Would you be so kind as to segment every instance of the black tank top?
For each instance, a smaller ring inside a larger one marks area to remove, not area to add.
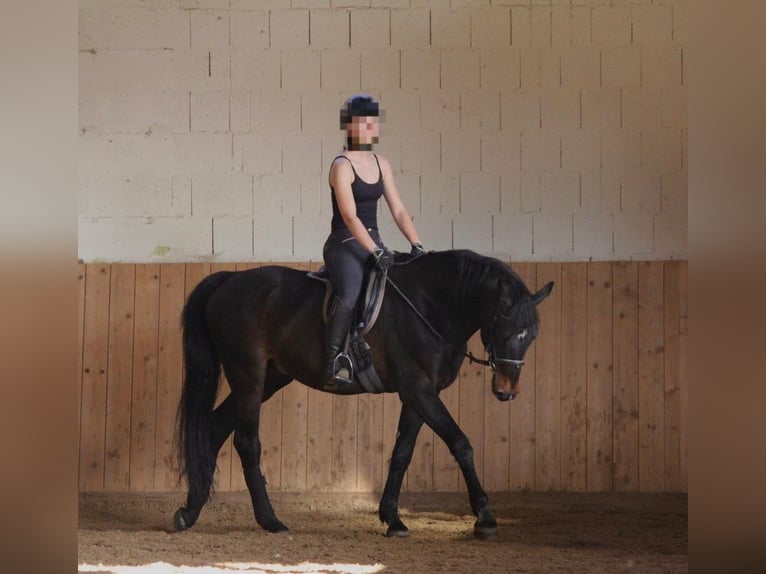
[[[345,156],[337,156],[334,161],[340,158],[346,159],[351,166],[354,176],[351,187],[356,207],[356,213],[366,228],[377,230],[377,202],[384,190],[382,171],[377,156],[373,154],[377,163],[379,172],[378,180],[374,183],[368,183],[361,179],[356,172],[350,159]],[[331,226],[331,232],[347,229],[339,210],[334,191],[331,185],[331,197],[333,214]]]

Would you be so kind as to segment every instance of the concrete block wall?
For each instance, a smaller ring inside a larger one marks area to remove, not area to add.
[[[327,170],[344,141],[336,116],[345,97],[363,90],[378,96],[386,113],[379,150],[392,161],[400,190],[428,249],[466,248],[512,260],[609,260],[685,258],[687,253],[687,105],[686,82],[687,2],[661,0],[85,0],[80,3],[80,191],[79,254],[84,261],[319,260],[331,215]],[[382,234],[392,248],[407,249],[382,201],[380,216]]]

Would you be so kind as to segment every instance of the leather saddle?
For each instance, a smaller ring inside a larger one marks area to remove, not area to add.
[[[385,294],[386,276],[375,267],[371,267],[364,275],[361,293],[355,309],[355,319],[351,326],[347,339],[346,352],[351,362],[351,378],[355,379],[367,393],[382,393],[385,389],[373,366],[369,346],[363,337],[368,333],[377,320]],[[322,308],[323,320],[327,325],[329,313],[329,307],[333,298],[334,289],[326,269],[323,265],[318,271],[307,273],[309,278],[320,281],[325,284],[325,295]],[[418,257],[403,253],[395,253],[395,265],[405,264]]]
[[[364,335],[368,333],[377,319],[384,296],[386,283],[384,275],[379,270],[372,268],[365,276],[361,294],[355,309],[355,321],[350,329]],[[322,308],[323,323],[327,324],[329,315],[329,308],[333,298],[334,288],[324,265],[317,272],[308,272],[308,277],[320,281],[325,284],[326,291]]]

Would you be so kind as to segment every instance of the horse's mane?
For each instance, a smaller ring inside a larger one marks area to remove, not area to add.
[[[504,287],[504,294],[508,300],[501,302],[500,312],[511,320],[517,325],[532,329],[540,321],[537,309],[531,299],[531,293],[523,281],[509,265],[496,258],[481,255],[469,250],[454,250],[462,271],[461,276],[468,282],[472,283],[484,281],[489,277],[498,277]]]

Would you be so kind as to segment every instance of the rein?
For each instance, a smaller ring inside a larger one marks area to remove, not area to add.
[[[512,365],[519,370],[524,363],[523,360],[500,358],[495,357],[493,349],[485,348],[488,355],[488,360],[481,359],[477,357],[471,352],[463,352],[464,357],[469,359],[469,363],[476,363],[484,366],[488,366],[494,373],[497,363],[506,363]],[[445,343],[460,351],[460,348],[440,334],[436,329],[416,307],[412,302],[386,273],[386,280],[418,317],[429,329],[435,335]],[[490,346],[492,343],[491,338],[497,318],[495,316],[490,332]]]

